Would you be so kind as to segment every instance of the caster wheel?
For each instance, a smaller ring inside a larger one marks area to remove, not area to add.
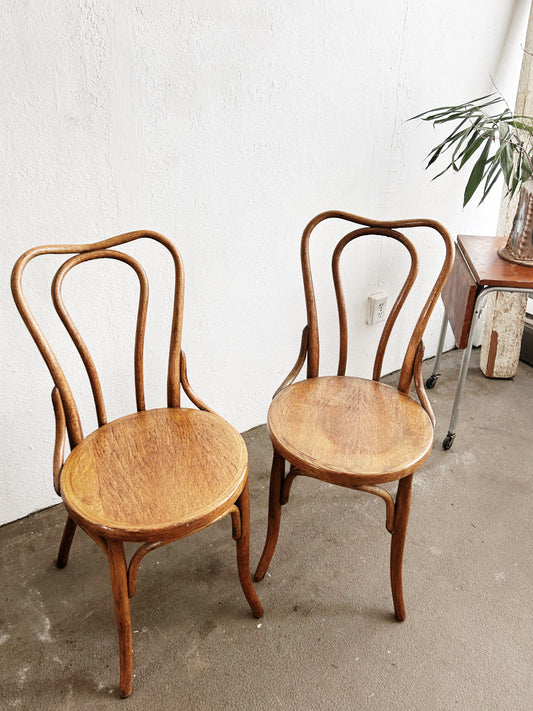
[[[427,389],[431,389],[435,386],[439,376],[439,374],[432,374],[426,381],[425,385]]]
[[[451,447],[453,443],[455,436],[455,435],[448,434],[443,441],[442,446],[445,451],[449,450]]]

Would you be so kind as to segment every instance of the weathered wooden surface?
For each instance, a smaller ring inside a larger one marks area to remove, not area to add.
[[[399,621],[406,616],[402,584],[402,562],[409,512],[412,476],[430,454],[433,437],[434,416],[428,399],[424,392],[421,365],[424,350],[422,339],[427,323],[453,265],[454,245],[448,232],[437,222],[425,220],[410,220],[381,223],[346,213],[331,211],[319,214],[305,228],[301,243],[301,257],[307,315],[300,354],[295,365],[272,401],[268,415],[268,426],[274,450],[270,484],[268,526],[264,549],[255,574],[258,581],[264,577],[274,554],[279,534],[282,506],[288,502],[291,487],[295,477],[304,476],[379,496],[386,503],[386,528],[391,533],[390,576],[395,615]],[[348,323],[339,264],[343,250],[360,239],[389,238],[403,245],[410,255],[410,268],[384,324],[375,358],[372,380],[346,376],[348,341]],[[380,382],[384,354],[396,319],[415,282],[418,271],[418,257],[414,245],[404,232],[413,228],[434,229],[443,239],[446,251],[440,272],[415,325],[406,352],[396,389]],[[339,357],[337,375],[319,377],[319,329],[309,247],[311,234],[321,222],[328,219],[343,220],[341,236],[332,254],[332,270],[339,317]],[[380,484],[398,480],[395,500]],[[293,383],[306,360],[308,379]],[[413,381],[421,404],[409,396]]]
[[[521,294],[497,293],[488,297],[486,304],[486,313],[480,361],[480,369],[487,377],[511,378],[516,375],[518,364],[528,296]],[[533,3],[532,3],[528,24],[515,109],[516,114],[533,115]],[[498,225],[498,235],[507,238],[510,232],[518,201],[517,195],[510,202],[505,196],[502,200]]]
[[[489,297],[486,309],[486,317],[480,360],[480,368],[486,377],[503,378],[512,378],[516,375],[520,352],[527,302],[527,294],[497,293],[496,295]]]
[[[461,251],[457,248],[453,270],[446,283],[442,293],[442,297],[448,319],[453,332],[457,347],[461,349],[465,348],[472,320],[477,290],[477,285],[466,263]]]
[[[134,595],[140,562],[148,552],[196,532],[227,515],[231,517],[233,537],[236,543],[238,574],[244,594],[255,616],[262,617],[263,610],[254,589],[249,570],[249,523],[248,456],[244,440],[232,426],[208,408],[192,389],[187,376],[185,355],[180,347],[183,312],[184,278],[182,261],[178,251],[166,237],[155,232],[137,231],[92,244],[80,245],[53,245],[34,248],[20,257],[13,270],[12,286],[15,302],[47,365],[54,382],[52,396],[57,428],[53,465],[55,490],[62,496],[68,515],[57,558],[58,568],[66,567],[76,526],[85,531],[105,552],[108,559],[119,642],[120,674],[119,694],[124,698],[132,692],[132,635],[129,598]],[[61,289],[64,276],[77,265],[92,259],[114,259],[128,264],[138,276],[140,289],[134,353],[134,365],[137,412],[108,423],[102,390],[95,364],[81,335],[64,304]],[[142,266],[130,255],[117,251],[116,247],[143,238],[154,239],[169,250],[175,269],[174,284],[168,284],[174,295],[167,383],[168,408],[145,410],[143,363],[145,325],[148,303],[148,281]],[[50,254],[73,255],[59,268],[52,282],[52,300],[83,361],[94,397],[99,428],[84,439],[79,413],[72,391],[59,362],[32,313],[22,289],[22,275],[26,266],[33,258]],[[141,543],[127,565],[124,541]],[[199,410],[180,408],[180,387]],[[64,460],[64,441],[68,432],[72,453]]]
[[[443,291],[443,297],[447,312],[459,347],[465,347],[459,341],[463,336],[467,337],[472,318],[471,290],[475,296],[484,287],[533,288],[533,269],[509,262],[500,258],[497,250],[506,241],[502,238],[475,236],[459,236],[457,255],[452,274],[446,286],[449,292]],[[498,351],[503,352],[514,345],[515,341],[510,338],[499,344],[500,332],[493,332],[491,345],[481,355],[482,371],[490,377],[514,377],[511,375],[496,375],[496,360]],[[522,304],[511,298],[505,304],[503,299],[499,302],[502,315],[505,317],[502,330],[507,322],[512,327],[518,309]],[[514,362],[513,353],[509,351],[506,355],[508,362]],[[497,297],[516,296],[514,294],[501,292]],[[528,295],[516,294],[526,300]],[[459,255],[464,258],[462,266]],[[461,324],[461,313],[465,321]],[[518,354],[521,347],[518,342]],[[470,274],[470,282],[466,277]]]

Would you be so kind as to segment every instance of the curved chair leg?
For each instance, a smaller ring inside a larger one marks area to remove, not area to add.
[[[107,540],[107,552],[118,634],[120,659],[120,684],[119,689],[120,697],[124,698],[130,695],[132,691],[132,639],[130,609],[128,590],[127,569],[124,546],[121,541]]]
[[[248,481],[247,480],[245,486],[236,504],[240,513],[240,535],[236,538],[237,560],[239,577],[244,594],[250,606],[255,617],[259,618],[263,616],[263,609],[255,591],[252,580],[249,565],[249,544],[250,522],[249,491]]]
[[[281,493],[285,470],[285,460],[275,449],[274,451],[270,482],[268,523],[266,540],[264,546],[263,552],[255,573],[255,579],[258,581],[262,580],[268,568],[274,553],[277,542],[279,531],[281,515]]]
[[[56,564],[57,568],[64,568],[67,564],[72,541],[77,527],[77,525],[72,518],[68,515],[64,529],[58,553]]]
[[[410,505],[412,480],[413,474],[399,480],[396,497],[393,532],[392,532],[390,565],[391,585],[396,619],[400,621],[404,620],[406,616],[402,580],[402,568],[403,554],[408,521]]]

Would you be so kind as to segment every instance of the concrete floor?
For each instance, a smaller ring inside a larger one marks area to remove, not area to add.
[[[132,609],[134,636],[134,694],[127,700],[117,699],[118,651],[106,562],[100,549],[83,533],[77,532],[67,569],[57,570],[53,564],[65,516],[60,505],[1,528],[0,708],[41,709],[219,710],[280,709],[469,710],[533,709],[533,563],[531,529],[532,495],[533,368],[521,363],[515,381],[486,380],[475,366],[478,354],[474,354],[456,441],[449,453],[440,448],[448,423],[460,352],[445,354],[440,382],[430,393],[438,419],[434,451],[415,479],[404,567],[407,620],[401,623],[394,621],[388,575],[389,536],[384,527],[384,505],[378,498],[305,479],[297,480],[284,514],[278,547],[267,578],[256,586],[266,612],[261,622],[253,618],[239,587],[229,519],[194,536],[151,553],[142,563]],[[252,529],[252,565],[257,564],[265,534],[271,451],[264,425],[245,433],[251,459]]]

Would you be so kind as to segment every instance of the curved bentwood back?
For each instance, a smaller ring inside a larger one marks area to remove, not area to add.
[[[175,272],[173,316],[172,320],[167,382],[167,399],[169,407],[180,407],[180,373],[181,339],[183,315],[184,271],[180,254],[171,242],[161,234],[150,231],[135,231],[90,244],[40,246],[29,250],[20,257],[13,268],[11,282],[14,299],[20,313],[49,369],[55,386],[52,396],[57,420],[64,420],[72,449],[84,438],[79,414],[71,389],[57,358],[30,309],[22,287],[23,272],[30,261],[41,255],[54,254],[74,255],[65,261],[55,274],[52,283],[52,301],[59,316],[75,345],[85,366],[94,398],[99,427],[107,422],[105,407],[100,382],[94,363],[86,345],[65,306],[62,295],[62,284],[67,273],[76,266],[84,262],[97,259],[112,259],[120,261],[131,267],[138,277],[140,287],[135,340],[134,359],[135,386],[137,411],[145,410],[143,363],[144,338],[148,299],[148,281],[145,271],[136,259],[112,248],[143,238],[155,240],[167,248],[172,256]]]
[[[430,228],[436,231],[445,242],[445,253],[441,270],[417,320],[407,347],[400,374],[398,385],[400,391],[408,393],[410,389],[416,356],[421,352],[423,334],[431,314],[453,265],[454,253],[454,244],[447,230],[439,223],[433,220],[419,219],[379,222],[340,211],[327,211],[316,216],[306,227],[302,235],[301,248],[301,258],[307,314],[308,341],[307,350],[307,377],[317,377],[319,366],[319,338],[316,302],[311,271],[309,244],[312,232],[321,222],[334,218],[361,225],[341,238],[334,250],[332,258],[332,267],[334,286],[337,300],[340,334],[339,364],[337,374],[345,375],[348,342],[346,309],[343,289],[340,276],[340,259],[345,247],[357,238],[367,235],[385,236],[400,242],[407,250],[411,259],[410,269],[386,320],[378,346],[373,368],[373,380],[379,381],[384,355],[392,329],[418,274],[418,258],[414,244],[399,230],[413,228]]]

